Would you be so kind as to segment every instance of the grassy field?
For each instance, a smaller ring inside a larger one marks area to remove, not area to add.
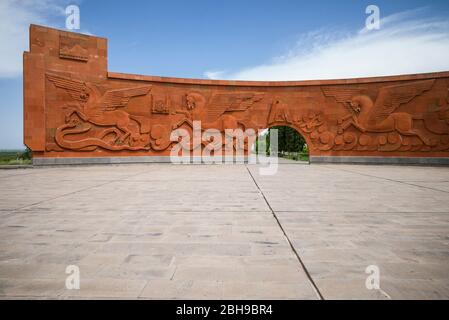
[[[17,165],[30,164],[32,163],[31,158],[30,152],[26,150],[0,150],[0,165]]]

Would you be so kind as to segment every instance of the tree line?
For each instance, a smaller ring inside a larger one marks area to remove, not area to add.
[[[290,127],[286,126],[276,126],[269,128],[267,133],[256,141],[256,153],[264,151],[268,154],[270,154],[270,132],[274,129],[278,129],[278,152],[281,156],[287,153],[295,153],[307,151],[307,147],[305,141],[301,135],[294,129]]]

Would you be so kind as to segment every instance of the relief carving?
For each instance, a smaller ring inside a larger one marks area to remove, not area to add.
[[[131,98],[148,94],[152,86],[145,86],[130,88],[106,90],[95,84],[71,79],[53,74],[47,73],[47,79],[54,84],[56,88],[64,89],[77,103],[68,103],[65,107],[70,110],[65,117],[65,123],[56,129],[55,139],[58,145],[64,148],[78,150],[92,150],[97,147],[101,147],[109,150],[144,150],[148,149],[148,139],[141,135],[140,128],[141,124],[138,118],[134,117],[127,112],[119,109],[125,107]],[[106,128],[94,133],[92,137],[76,140],[68,139],[67,136],[79,135],[91,131],[93,125]]]
[[[87,42],[87,40],[81,37],[77,37],[65,35],[61,34],[59,38],[59,56],[62,58],[82,61],[84,62],[88,61],[89,57]]]
[[[401,106],[405,106],[418,96],[431,89],[434,84],[435,80],[416,81],[403,84],[386,86],[380,89],[375,100],[357,88],[325,87],[321,88],[325,96],[334,98],[339,103],[346,107],[347,113],[337,121],[332,150],[388,151],[424,151],[433,149],[437,151],[445,150],[449,147],[445,142],[449,133],[445,120],[440,120],[440,126],[434,127],[437,122],[438,112],[419,112],[415,111],[411,112],[398,110]],[[424,124],[420,126],[416,125],[416,121],[420,121]]]
[[[214,129],[222,132],[222,143],[224,146],[227,137],[224,131],[228,129],[232,130],[239,129],[243,130],[260,128],[260,126],[252,120],[250,109],[253,105],[263,100],[264,93],[243,92],[227,93],[214,93],[208,100],[203,94],[193,91],[185,94],[182,108],[176,110],[176,114],[181,115],[181,119],[172,126],[173,130],[186,124],[191,129],[193,129],[193,121],[201,121],[201,130],[207,130]],[[206,147],[216,144],[211,141],[202,141],[202,145]],[[247,143],[242,147],[246,150],[249,148]],[[234,144],[234,149],[239,147]]]
[[[253,123],[251,116],[250,109],[255,103],[259,102],[263,99],[264,95],[263,93],[252,93],[245,92],[241,93],[238,92],[234,93],[217,93],[212,96],[206,108],[207,111],[204,115],[204,123],[203,127],[208,128],[216,128],[220,130],[227,129],[236,129],[242,126],[242,129],[253,128],[253,129],[257,128],[257,124]]]
[[[411,136],[417,136],[425,143],[430,142],[425,135],[425,133],[413,128],[413,115],[405,112],[397,112],[398,107],[409,102],[417,96],[426,91],[430,90],[435,80],[427,80],[405,84],[388,86],[380,89],[375,102],[369,96],[361,94],[357,89],[349,89],[327,88],[322,89],[325,95],[334,97],[337,101],[344,104],[351,113],[340,119],[339,133],[344,132],[351,124],[363,132],[380,132],[384,133],[396,131],[404,135]]]
[[[201,121],[201,125],[203,129],[218,129],[218,130],[243,128],[256,128],[259,126],[253,122],[249,111],[250,107],[263,99],[264,93],[223,93],[213,94],[209,101],[201,94],[196,92],[191,92],[185,95],[185,110],[179,110],[176,112],[186,116],[176,125],[179,126],[186,122],[191,126],[193,120]]]
[[[152,112],[156,114],[169,114],[170,112],[170,105],[171,103],[170,98],[168,95],[164,95],[158,94],[160,95],[154,95],[153,93],[152,98]]]
[[[282,122],[291,123],[292,121],[292,117],[291,117],[288,105],[284,103],[279,99],[275,99],[272,103],[268,120],[268,125],[272,124],[276,122]]]
[[[193,91],[182,94],[181,105],[171,107],[172,103],[169,94],[153,94],[150,101],[152,113],[167,116],[163,123],[155,123],[147,116],[131,114],[124,110],[131,98],[148,95],[151,89],[150,85],[119,89],[107,89],[100,85],[47,73],[47,78],[56,88],[64,89],[74,101],[65,103],[64,108],[69,110],[65,116],[65,123],[57,127],[54,133],[56,144],[48,144],[47,150],[67,149],[85,151],[92,151],[98,148],[114,151],[128,150],[135,151],[163,151],[171,145],[170,136],[171,131],[186,124],[189,129],[193,129],[193,120],[201,121],[202,130],[213,129],[223,132],[223,145],[226,139],[224,129],[256,129],[276,125],[290,125],[309,138],[310,149],[324,151],[425,151],[430,150],[443,151],[449,149],[449,132],[448,105],[443,98],[428,107],[429,112],[413,113],[398,110],[402,105],[406,105],[418,96],[432,88],[434,80],[417,81],[404,84],[381,87],[375,100],[357,88],[322,87],[325,96],[332,97],[339,103],[346,107],[346,114],[342,115],[334,124],[325,118],[324,110],[313,100],[302,99],[287,103],[277,96],[272,100],[265,125],[252,120],[251,106],[264,100],[265,93],[253,92],[213,93],[208,99],[200,92]],[[415,126],[415,121],[422,121],[423,126]],[[209,143],[202,141],[204,147]]]

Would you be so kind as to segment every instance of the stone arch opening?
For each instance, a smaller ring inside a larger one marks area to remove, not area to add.
[[[301,134],[300,130],[291,125],[283,123],[270,124],[268,128],[260,130],[258,135],[251,149],[252,153],[260,155],[272,155],[273,150],[277,150],[277,155],[278,157],[296,161],[300,161],[309,163],[309,144],[306,137]],[[277,130],[277,147],[272,148],[272,144],[273,140],[269,138],[272,134],[273,130]]]

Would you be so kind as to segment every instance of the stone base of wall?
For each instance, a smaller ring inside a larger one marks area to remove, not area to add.
[[[177,163],[177,162],[171,160],[170,156],[130,156],[126,157],[65,157],[61,158],[33,157],[33,166],[58,165],[73,165],[96,164],[112,164],[135,163]],[[232,157],[224,159],[219,158],[199,157],[188,157],[180,158],[178,163],[185,163],[186,164],[190,163],[194,164],[207,163],[247,163],[252,161],[247,158],[249,157],[241,156],[243,157]]]
[[[425,157],[367,157],[345,156],[310,156],[310,163],[316,164],[323,163],[363,164],[379,164],[402,165],[422,165],[449,166],[449,158]],[[96,164],[113,164],[136,163],[170,163],[172,162],[169,156],[131,156],[127,157],[76,157],[53,158],[37,157],[33,158],[33,166],[58,165],[73,165]],[[194,164],[207,163],[256,163],[254,158],[242,157],[233,157],[222,160],[211,158],[201,158],[187,157],[182,159],[182,163],[190,163]],[[282,158],[279,158],[279,163],[283,163]],[[267,159],[261,163],[267,163]]]
[[[337,163],[360,164],[381,164],[404,165],[440,165],[449,166],[449,158],[437,157],[370,157],[348,156],[310,156],[310,163]]]

